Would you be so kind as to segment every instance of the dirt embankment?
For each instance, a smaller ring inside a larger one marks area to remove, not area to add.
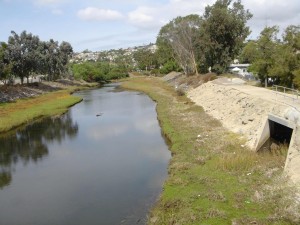
[[[0,103],[11,102],[15,101],[18,99],[33,97],[46,93],[59,90],[66,89],[72,86],[76,86],[80,87],[85,86],[90,86],[90,84],[83,81],[74,81],[66,79],[62,79],[54,82],[36,82],[22,85],[20,84],[15,85],[11,86],[3,85],[5,86],[0,86]]]

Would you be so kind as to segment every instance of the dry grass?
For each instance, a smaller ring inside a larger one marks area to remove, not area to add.
[[[181,77],[178,83],[180,85],[185,84],[190,87],[195,88],[206,82],[211,81],[217,78],[217,75],[213,73],[209,73],[205,74],[195,75],[185,76]]]
[[[217,163],[216,162],[217,169],[227,172],[243,171],[245,172],[250,171],[248,172],[252,171],[255,166],[258,162],[259,158],[258,154],[248,151],[244,151],[242,155],[241,152],[236,152],[224,154],[218,158]]]

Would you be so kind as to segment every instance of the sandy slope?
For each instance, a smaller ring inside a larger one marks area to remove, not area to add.
[[[221,121],[225,127],[234,132],[242,134],[246,139],[246,143],[252,150],[255,146],[260,130],[270,113],[274,114],[294,122],[300,126],[300,96],[298,101],[295,96],[277,94],[273,91],[267,89],[255,87],[243,84],[240,79],[235,79],[221,78],[200,86],[199,87],[188,92],[188,97],[197,104],[202,106],[206,112]]]

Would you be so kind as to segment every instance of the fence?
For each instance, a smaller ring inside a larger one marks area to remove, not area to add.
[[[298,100],[300,99],[299,95],[300,97],[300,92],[298,90],[294,89],[281,86],[275,85],[273,85],[272,88],[272,90],[276,92],[276,96],[277,94],[288,98],[294,99],[292,100],[295,101],[293,100]]]

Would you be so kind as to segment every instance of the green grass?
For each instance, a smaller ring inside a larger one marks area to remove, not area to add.
[[[66,90],[48,93],[34,98],[22,99],[17,101],[13,103],[6,103],[0,104],[0,133],[5,132],[27,123],[33,120],[38,118],[56,115],[66,112],[69,107],[81,101],[82,99],[78,97],[70,95],[70,92],[74,90],[71,89],[70,90]]]
[[[194,105],[186,96],[180,96],[170,87],[157,78],[132,78],[121,84],[125,88],[144,92],[157,102],[157,113],[163,133],[169,141],[172,155],[168,170],[169,175],[164,185],[162,194],[149,216],[148,224],[249,224],[300,224],[300,207],[293,200],[295,196],[295,190],[282,175],[285,159],[285,155],[275,154],[258,154],[243,147],[244,142],[241,137],[226,130],[218,121],[207,115],[201,107]]]

